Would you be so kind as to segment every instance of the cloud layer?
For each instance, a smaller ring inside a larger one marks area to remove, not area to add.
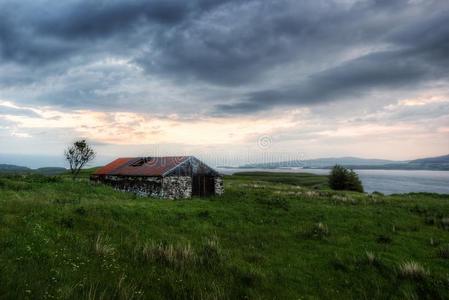
[[[22,118],[45,120],[40,111],[58,111],[61,123],[71,124],[69,115],[76,115],[80,111],[104,114],[128,113],[134,115],[145,114],[145,119],[133,120],[149,134],[158,138],[160,133],[144,126],[148,120],[176,119],[178,125],[187,128],[192,120],[220,120],[216,129],[241,139],[222,139],[234,144],[244,143],[246,138],[238,133],[238,129],[226,124],[240,121],[250,127],[249,120],[276,120],[292,125],[290,129],[273,125],[263,130],[255,125],[246,134],[250,136],[267,133],[299,141],[303,137],[293,134],[301,129],[282,117],[295,110],[308,111],[308,120],[334,128],[345,123],[350,115],[361,122],[375,122],[395,122],[411,128],[423,119],[433,119],[433,128],[448,128],[447,120],[440,113],[448,111],[448,104],[444,99],[438,103],[414,107],[401,105],[407,99],[442,97],[447,100],[449,88],[449,3],[444,0],[267,0],[231,1],[205,0],[101,1],[73,0],[57,2],[45,0],[21,1],[5,0],[0,3],[0,102],[0,127],[0,134],[23,138],[37,133],[28,130]],[[323,130],[307,124],[308,137],[322,137]],[[124,120],[116,120],[106,125],[114,128],[131,128]],[[88,132],[97,139],[99,127],[91,125]],[[75,135],[87,132],[71,126]],[[394,114],[385,107],[395,107]],[[431,152],[438,152],[439,143]],[[159,141],[170,142],[168,137]]]

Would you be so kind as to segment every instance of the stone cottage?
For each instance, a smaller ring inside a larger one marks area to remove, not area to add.
[[[119,158],[99,169],[90,177],[91,181],[98,183],[104,183],[112,186],[118,190],[132,192],[144,196],[148,196],[172,199],[183,198],[189,198],[193,196],[201,196],[220,195],[224,193],[223,182],[223,178],[219,173],[196,158],[192,156],[179,156],[175,157],[148,157],[126,158]]]

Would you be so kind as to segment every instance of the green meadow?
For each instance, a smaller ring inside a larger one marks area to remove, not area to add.
[[[396,195],[368,194],[331,191],[327,185],[327,177],[308,174],[248,173],[225,177],[225,195],[218,197],[172,201],[144,198],[116,191],[107,186],[90,184],[86,177],[73,181],[66,176],[48,177],[37,175],[0,176],[0,299],[304,299],[449,299],[449,195],[417,193]]]

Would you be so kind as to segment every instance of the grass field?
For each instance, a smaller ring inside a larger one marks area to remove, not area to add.
[[[0,299],[318,299],[449,299],[449,196],[432,194],[374,195],[329,191],[325,177],[307,174],[244,173],[225,177],[225,196],[177,201],[153,200],[115,191],[109,187],[92,185],[85,179],[74,182],[66,177],[20,176],[0,176]]]

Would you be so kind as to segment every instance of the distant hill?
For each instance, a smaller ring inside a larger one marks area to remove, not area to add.
[[[332,166],[337,164],[344,165],[375,165],[373,166],[383,165],[391,163],[401,163],[403,162],[396,161],[377,159],[368,159],[353,157],[343,157],[341,158],[324,158],[309,160],[305,160],[305,167],[315,168],[319,167],[323,167]]]
[[[32,171],[31,169],[26,167],[14,165],[8,164],[0,164],[0,173],[27,173]]]
[[[33,169],[32,171],[39,174],[52,176],[60,174],[67,172],[67,169],[59,167],[42,167],[44,168]]]
[[[449,170],[449,155],[444,155],[446,156],[442,156],[427,158],[418,159],[403,163],[393,163],[377,166],[371,165],[367,166],[353,165],[346,166],[355,169],[376,169],[399,170]]]
[[[8,164],[0,164],[0,174],[28,174],[30,173],[46,175],[57,175],[63,173],[67,171],[67,169],[59,167],[47,167],[35,169],[32,169],[27,167]]]
[[[442,156],[419,159],[411,161],[407,164],[410,166],[414,166],[426,169],[434,169],[445,170],[449,170],[449,155],[446,155]]]
[[[418,159],[410,161],[410,163],[419,163],[428,164],[441,163],[445,164],[449,163],[449,155],[443,155],[445,156],[441,156],[435,157]]]
[[[326,168],[337,164],[342,165],[349,165],[372,166],[378,166],[393,163],[403,163],[401,162],[388,160],[376,159],[368,159],[353,157],[343,157],[339,158],[323,158],[307,160],[294,160],[290,161],[276,162],[253,164],[249,164],[241,166],[241,168],[268,168],[266,169],[275,168]]]
[[[262,169],[289,168],[314,168],[312,169],[322,168],[327,169],[337,164],[354,169],[376,169],[399,170],[449,170],[449,155],[435,157],[425,158],[409,161],[396,161],[377,159],[368,159],[353,157],[331,158],[324,158],[308,160],[297,160],[278,162],[251,164],[241,166],[240,168],[245,169],[259,168]]]

